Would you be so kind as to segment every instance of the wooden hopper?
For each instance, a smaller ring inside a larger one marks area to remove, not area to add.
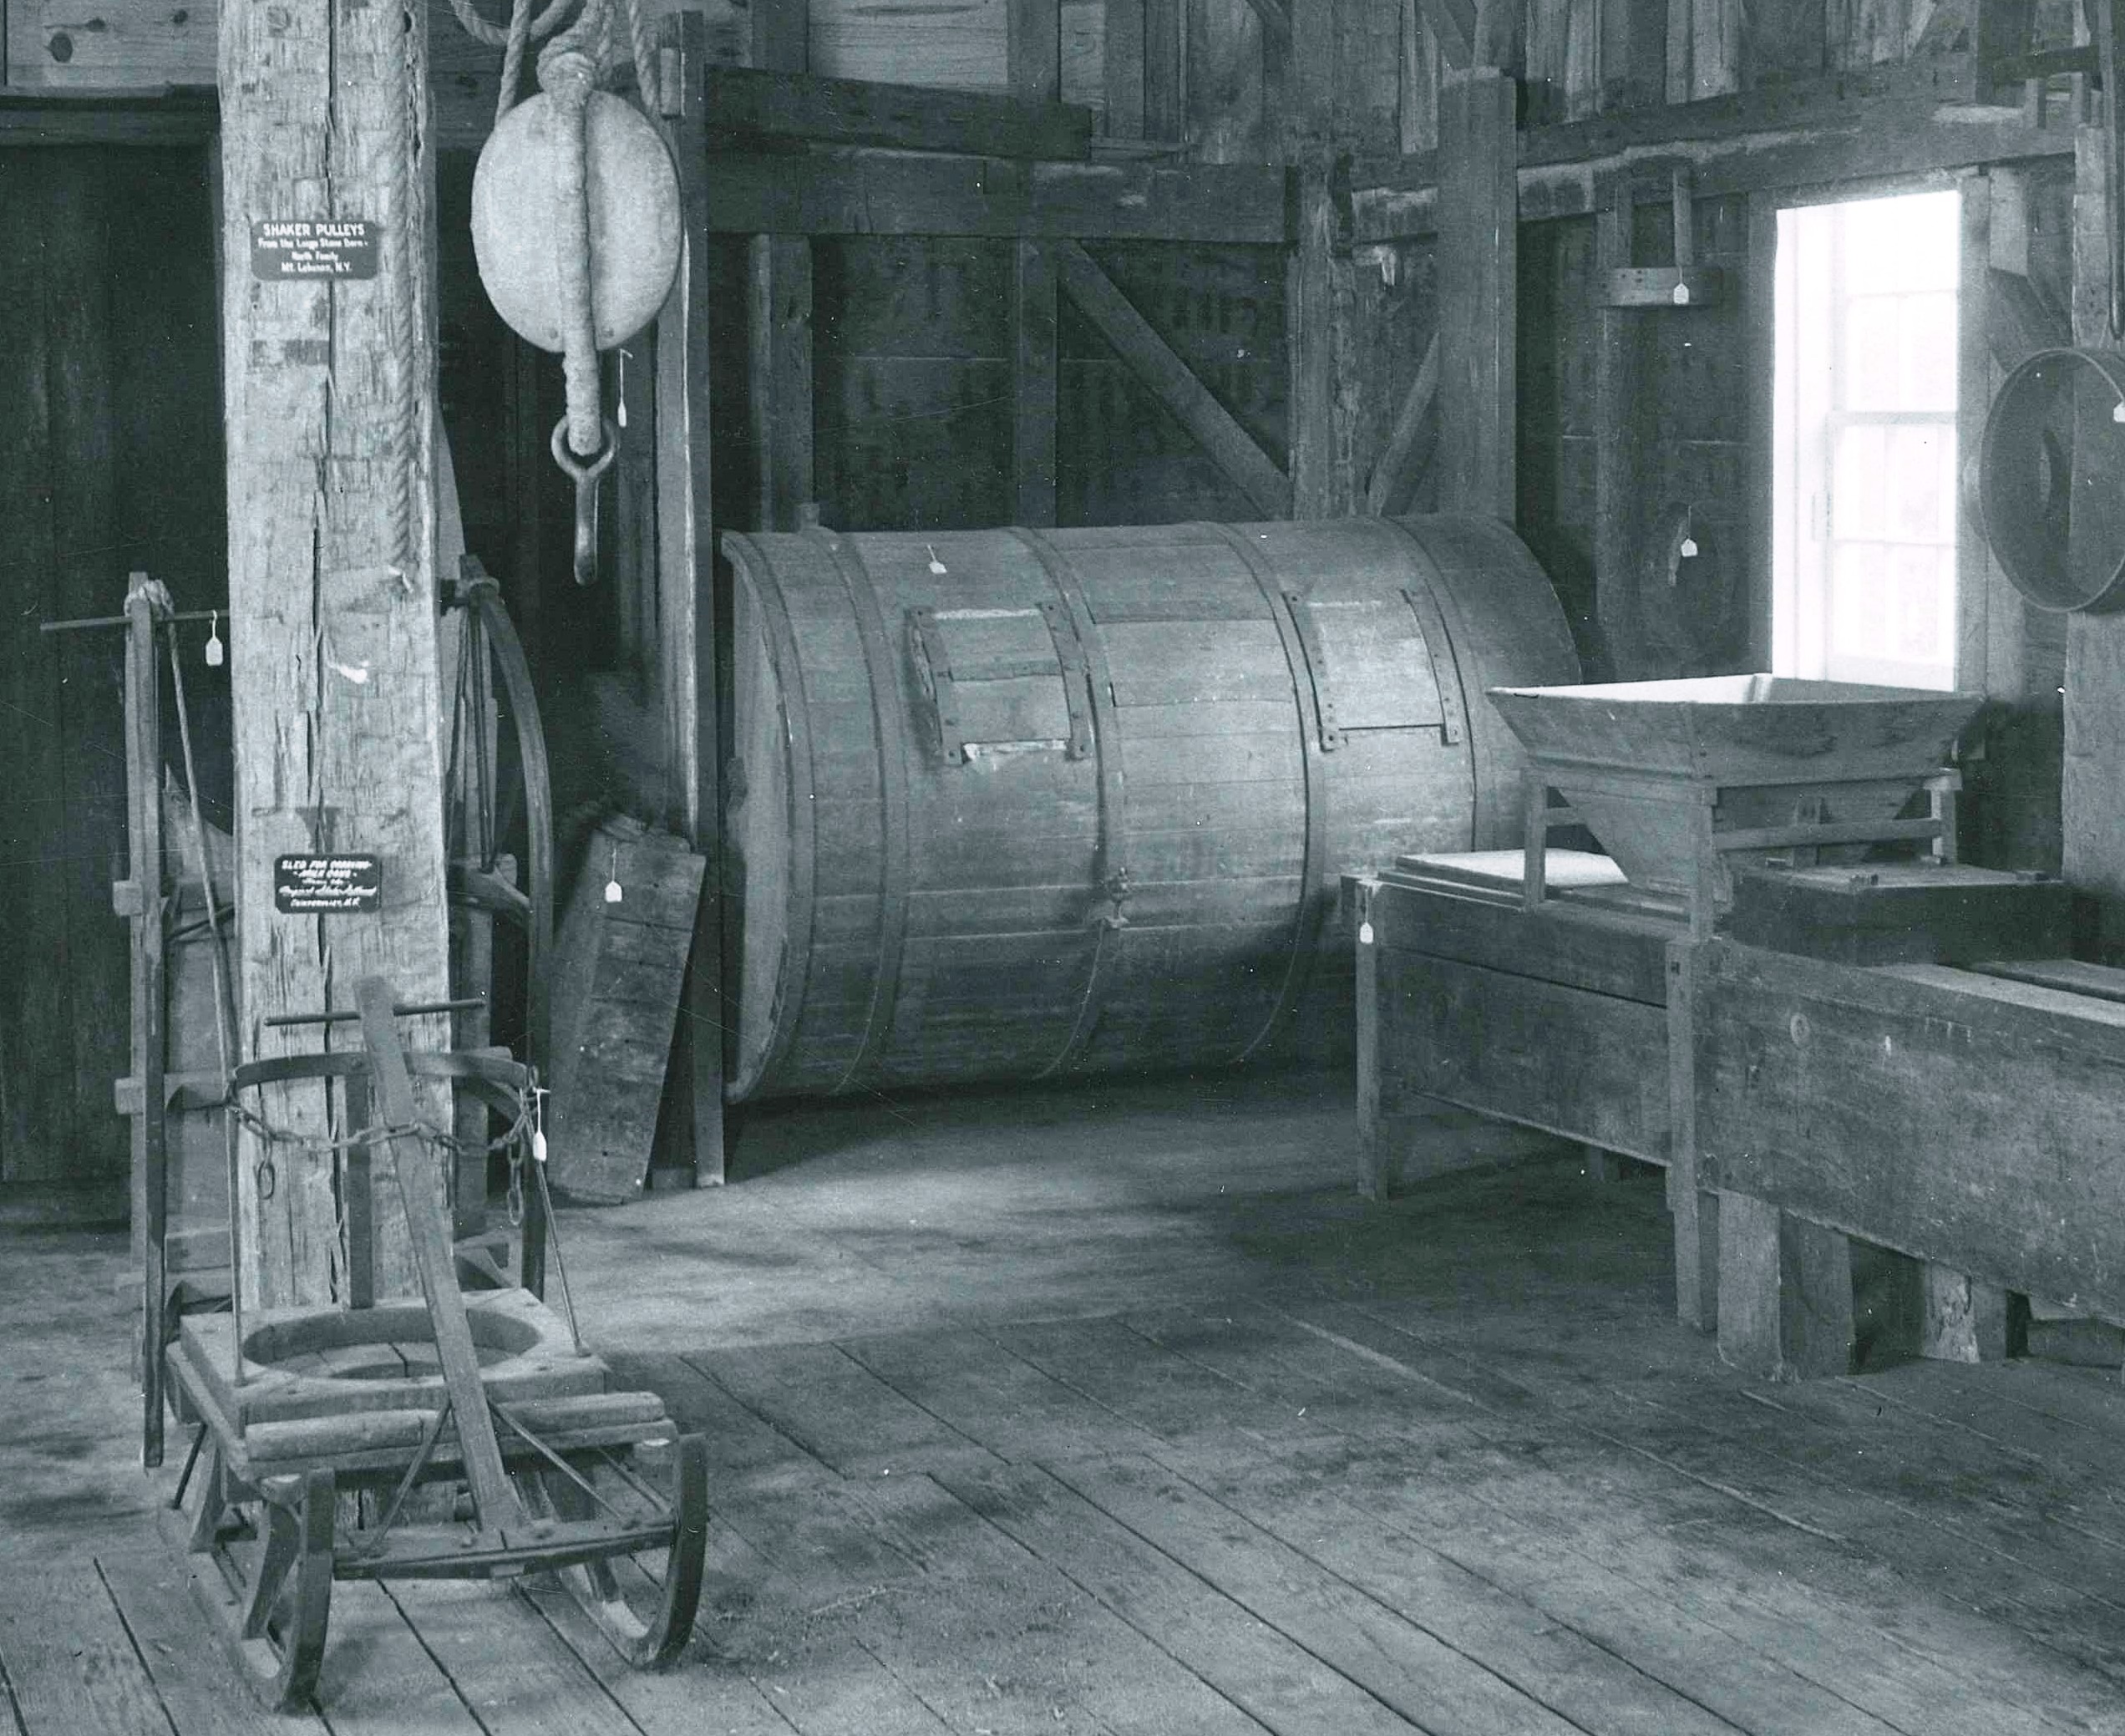
[[[1707,912],[1729,901],[1728,858],[1761,859],[1798,849],[1838,851],[1884,841],[1939,840],[1952,855],[1952,829],[1942,817],[1899,818],[1914,796],[1941,772],[1956,734],[1982,703],[1980,695],[1790,678],[1759,674],[1613,684],[1489,690],[1493,703],[1527,752],[1530,779],[1529,850],[1539,853],[1542,836],[1560,817],[1547,810],[1548,790],[1557,791],[1637,889],[1683,896]]]

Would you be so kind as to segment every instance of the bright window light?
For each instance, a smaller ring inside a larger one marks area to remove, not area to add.
[[[1773,671],[1783,675],[1939,688],[1953,688],[1955,677],[1957,320],[1960,195],[1953,190],[1781,211],[1778,233],[1774,434]]]

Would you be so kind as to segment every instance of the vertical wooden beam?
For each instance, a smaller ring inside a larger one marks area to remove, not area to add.
[[[379,975],[409,1001],[444,998],[449,991],[438,664],[433,403],[435,351],[429,240],[434,164],[422,127],[427,86],[426,9],[281,0],[272,7],[231,7],[221,17],[219,69],[224,196],[223,343],[241,979],[247,1056],[261,1057],[347,1039],[317,1027],[268,1029],[268,1016],[347,1005],[356,980]],[[240,1170],[246,1257],[238,1278],[246,1307],[332,1300],[339,1251],[332,1160],[301,1145],[266,1150],[246,1133]],[[379,242],[375,276],[335,281],[271,281],[254,272],[252,224],[279,219],[365,220]],[[316,917],[276,913],[273,865],[282,853],[372,852],[383,859],[383,906],[373,913]],[[275,1126],[308,1140],[331,1131],[322,1087],[268,1089],[256,1106]],[[377,1280],[383,1294],[405,1293],[413,1277],[402,1230],[387,1236]],[[416,1046],[442,1047],[445,1023],[434,1018],[407,1027]],[[422,1114],[439,1124],[449,1118],[441,1093],[422,1089]],[[391,1158],[378,1154],[378,1181],[390,1180]]]
[[[1998,88],[1986,75],[1986,67],[1999,59],[2026,53],[2031,46],[2031,33],[2036,14],[2036,0],[1974,0],[1975,15],[1970,33],[1978,62],[1978,100],[1991,103],[2017,103],[2022,99],[2021,85]]]
[[[1670,942],[1666,957],[1670,1126],[1666,1195],[1671,1220],[1677,1318],[1702,1332],[1713,1329],[1722,1305],[1721,1272],[1726,1261],[1723,1234],[1708,1251],[1704,1195],[1701,1190],[1696,1134],[1694,1033],[1698,948],[1687,941]],[[1723,1209],[1712,1222],[1715,1231],[1723,1231]]]
[[[1722,1191],[1720,1200],[1721,1246],[1717,1341],[1722,1360],[1748,1373],[1774,1380],[1806,1378],[1851,1373],[1855,1341],[1851,1248],[1847,1236],[1744,1195]]]
[[[1057,514],[1057,280],[1054,255],[1050,246],[1036,240],[1015,243],[1012,328],[1013,405],[1013,524],[1033,526],[1053,525]]]
[[[1282,145],[1296,185],[1298,241],[1287,262],[1286,320],[1289,368],[1289,439],[1293,516],[1302,519],[1350,515],[1357,509],[1357,489],[1354,474],[1353,292],[1348,243],[1348,161],[1336,155],[1336,73],[1341,15],[1338,0],[1291,0],[1288,47],[1283,58]]]
[[[1595,361],[1595,518],[1593,538],[1596,620],[1605,652],[1606,678],[1630,679],[1642,673],[1641,631],[1637,617],[1636,566],[1644,506],[1636,478],[1636,359],[1640,333],[1631,312],[1607,304],[1609,272],[1631,264],[1632,211],[1627,183],[1615,186],[1597,212],[1595,250],[1589,287],[1596,342]]]
[[[2096,955],[2099,962],[2117,962],[2125,953],[2125,779],[2120,778],[2117,744],[2125,738],[2125,616],[2078,612],[2067,622],[2064,762],[2062,789],[2064,876],[2077,891],[2092,895],[2097,911]],[[2072,332],[2076,345],[2107,348],[2116,342],[2109,330],[2110,276],[2107,204],[2111,189],[2105,129],[2098,124],[2077,128],[2073,231]],[[2071,541],[2079,544],[2084,507],[2093,509],[2088,534],[2102,536],[2112,501],[2088,498],[2110,490],[2076,489]],[[2077,474],[2108,445],[2107,426],[2082,429],[2076,458]],[[2091,409],[2107,420],[2107,404]]]
[[[1600,8],[1600,105],[1605,112],[1661,106],[1666,99],[1667,0],[1603,0]]]
[[[1378,938],[1371,919],[1377,881],[1359,882],[1355,911],[1357,1024],[1356,1092],[1358,1141],[1358,1188],[1362,1197],[1377,1201],[1387,1200],[1400,1181],[1402,1154],[1389,1121],[1390,1104],[1384,1069],[1390,1063],[1391,1045],[1383,1044],[1383,1026],[1389,1019],[1389,1009],[1382,1004]]]
[[[1957,449],[1959,470],[1967,470],[1978,452],[1991,404],[1991,183],[1988,175],[1976,170],[1960,177],[1961,226],[1958,279]],[[1992,577],[1990,547],[1970,502],[1959,500],[1957,518],[1955,686],[1963,690],[1994,692],[1988,662]]]
[[[799,527],[802,509],[814,500],[812,326],[813,261],[810,240],[802,235],[753,236],[749,253],[749,339],[752,389],[749,419],[757,463],[756,528],[789,531]],[[802,73],[809,69],[809,0],[753,0],[752,58],[755,68]]]
[[[804,236],[762,235],[751,238],[749,256],[751,373],[751,427],[758,466],[757,527],[784,531],[799,528],[802,507],[814,500],[812,347],[813,266],[810,240]]]
[[[1928,1262],[1923,1267],[1923,1312],[1919,1353],[1926,1358],[1973,1363],[1998,1362],[2023,1353],[2026,1338],[2026,1300],[1952,1270]]]
[[[1143,0],[1143,135],[1149,139],[1179,141],[1186,133],[1183,18],[1185,0]]]
[[[1007,70],[1009,88],[1013,97],[1029,102],[1060,102],[1062,68],[1059,0],[1007,0]]]
[[[751,8],[750,64],[762,69],[799,73],[809,70],[809,0],[754,0]]]
[[[1438,251],[1440,307],[1440,510],[1491,515],[1511,524],[1515,509],[1515,327],[1517,211],[1515,84],[1509,75],[1489,66],[1447,74],[1441,94]]]
[[[1748,668],[1767,671],[1773,666],[1775,398],[1776,388],[1778,216],[1775,197],[1766,191],[1749,195],[1742,312],[1748,401],[1745,436],[1747,554]]]
[[[1103,77],[1105,96],[1105,129],[1109,136],[1123,139],[1144,138],[1146,124],[1147,0],[1105,0]]]
[[[712,486],[710,307],[705,287],[707,248],[706,20],[688,10],[665,19],[661,26],[667,119],[679,170],[683,237],[678,280],[659,318],[656,338],[659,602],[666,721],[676,802],[690,844],[712,865],[704,874],[682,1008],[679,1048],[690,1089],[695,1185],[721,1185],[728,1173],[723,1098],[723,912],[720,874],[722,816],[718,604]]]
[[[125,605],[124,699],[125,755],[129,805],[127,904],[130,905],[131,1074],[140,1091],[139,1104],[130,1122],[134,1235],[142,1251],[142,1314],[143,1464],[151,1470],[162,1461],[165,1416],[162,1354],[168,1295],[165,1261],[169,1204],[165,1094],[165,896],[162,830],[162,772],[160,637],[145,573],[134,573]]]

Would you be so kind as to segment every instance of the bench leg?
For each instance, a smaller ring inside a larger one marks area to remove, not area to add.
[[[1920,1352],[1926,1358],[1972,1363],[1998,1362],[2024,1353],[2026,1341],[2026,1300],[1944,1266],[1927,1262],[1923,1270],[1923,1311]]]
[[[1801,1379],[1852,1372],[1856,1343],[1850,1243],[1844,1235],[1793,1216],[1750,1196],[1722,1191],[1719,1195],[1718,1337],[1722,1359],[1748,1373],[1774,1379]]]

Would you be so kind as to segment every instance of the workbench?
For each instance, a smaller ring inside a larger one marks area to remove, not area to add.
[[[1518,853],[1402,858],[1391,870],[1345,882],[1358,945],[1360,1186],[1372,1197],[1436,1171],[1409,1113],[1429,1099],[1478,1111],[1665,1168],[1675,1228],[1678,1317],[1718,1335],[1727,1360],[1775,1376],[1844,1372],[1855,1355],[1854,1244],[1905,1319],[1890,1325],[1921,1353],[1970,1359],[2008,1353],[2021,1297],[2031,1292],[2096,1313],[2125,1311],[2125,1157],[2112,1160],[2125,1114],[2125,974],[2068,960],[2069,898],[2058,883],[1935,861],[1738,867],[1713,937],[1693,940],[1687,901],[1641,894],[1603,855],[1550,849],[1541,900],[1529,904]]]

